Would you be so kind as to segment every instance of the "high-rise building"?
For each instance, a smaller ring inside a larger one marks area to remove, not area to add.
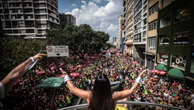
[[[46,30],[56,27],[58,24],[59,26],[58,9],[58,0],[0,0],[0,17],[2,21],[2,28],[5,35],[8,36],[20,37],[29,38],[45,38],[46,36]]]
[[[156,40],[158,35],[157,34],[157,30],[158,18],[159,2],[161,0],[149,0],[148,3],[148,8],[147,23],[148,21],[147,26],[148,26],[147,31],[147,40],[146,44],[147,42],[146,49],[146,66],[151,69],[155,68],[154,67],[156,56],[156,50],[157,40]]]
[[[60,13],[59,16],[60,23],[60,27],[63,29],[65,25],[76,25],[76,19],[73,15],[69,14]]]
[[[117,46],[116,44],[117,49],[122,49],[125,47],[122,48],[122,46],[123,42],[122,42],[124,35],[123,36],[124,32],[124,28],[123,30],[124,24],[124,19],[123,15],[121,15],[118,20],[118,31],[117,42]]]
[[[159,14],[158,11],[163,8],[169,5],[174,0],[149,0],[148,3],[148,8],[147,23],[148,21],[147,26],[148,26],[147,31],[147,37],[146,54],[146,66],[150,68],[151,69],[153,69],[154,65],[156,65],[156,56],[157,44],[158,34],[157,30],[159,22],[158,24],[158,18]]]
[[[124,29],[125,45],[125,50],[124,54],[127,55],[128,55],[132,56],[133,52],[133,39],[134,27],[134,23],[133,25],[134,21],[134,10],[133,12],[134,6],[134,0],[125,0],[123,1],[124,11]]]
[[[167,66],[168,70],[169,69],[173,68],[178,69],[184,73],[186,77],[184,77],[190,79],[194,80],[194,36],[193,38],[194,32],[193,30],[194,26],[194,21],[193,14],[194,6],[193,8],[194,2],[193,0],[185,0],[187,1],[179,0],[161,0],[159,7],[160,8],[158,14],[158,20],[159,26],[158,24],[157,52],[156,51],[157,57],[157,64],[161,63]],[[179,74],[177,73],[175,72],[175,74]]]
[[[133,56],[134,60],[139,61],[140,64],[145,65],[145,47],[146,43],[147,27],[147,6],[148,0],[134,0],[134,4],[133,2],[134,7],[133,12],[134,10],[134,26],[133,43],[134,46],[133,51]]]

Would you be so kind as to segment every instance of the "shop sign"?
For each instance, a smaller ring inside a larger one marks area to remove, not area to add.
[[[186,57],[184,56],[172,56],[171,59],[171,66],[174,67],[178,68],[182,70],[185,70],[186,62]]]

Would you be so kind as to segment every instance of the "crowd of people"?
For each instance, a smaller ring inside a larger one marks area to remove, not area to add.
[[[71,77],[73,84],[79,88],[87,90],[92,88],[95,78],[98,74],[100,72],[107,75],[110,81],[111,82],[120,81],[119,88],[114,90],[119,90],[131,88],[132,84],[142,70],[147,69],[147,68],[136,62],[135,64],[131,57],[122,56],[120,52],[116,52],[112,54],[101,53],[91,56],[87,55],[81,56],[78,55],[73,57],[69,57],[64,59],[60,58],[48,58],[38,63],[32,70],[27,73],[19,80],[13,85],[12,84],[13,88],[3,102],[5,107],[9,110],[21,110],[26,109],[31,110],[49,110],[61,108],[69,106],[76,104],[79,98],[71,94],[64,84],[58,88],[36,88],[37,85],[41,83],[42,80],[52,77],[58,77],[62,74],[59,70],[59,68],[63,68],[68,74],[74,73],[78,73],[78,76],[73,76]],[[144,75],[143,79],[140,85],[134,94],[127,98],[127,100],[132,101],[137,101],[169,105],[188,109],[192,109],[194,105],[194,90],[186,86],[183,81],[169,79],[167,76],[162,76],[155,74],[153,74],[148,71]],[[161,109],[163,108],[149,106],[149,109]]]

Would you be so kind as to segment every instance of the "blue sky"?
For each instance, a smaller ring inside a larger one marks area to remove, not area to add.
[[[123,10],[122,3],[123,0],[58,0],[58,8],[60,13],[66,13],[74,15],[76,18],[76,23],[77,25],[84,24],[89,24],[93,29],[97,31],[98,30],[103,31],[109,34],[111,38],[112,37],[116,37],[117,36],[118,26],[118,17],[122,14]]]

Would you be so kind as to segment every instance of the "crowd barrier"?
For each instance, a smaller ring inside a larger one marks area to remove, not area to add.
[[[161,108],[166,108],[168,110],[168,109],[179,110],[186,110],[188,109],[176,107],[162,104],[149,103],[145,102],[129,101],[119,101],[121,102],[117,102],[117,104],[127,104],[127,109],[130,110],[154,110],[158,108],[158,109]],[[81,105],[77,105],[63,108],[57,110],[73,110],[71,109],[76,110],[87,110],[88,104],[79,104]]]

